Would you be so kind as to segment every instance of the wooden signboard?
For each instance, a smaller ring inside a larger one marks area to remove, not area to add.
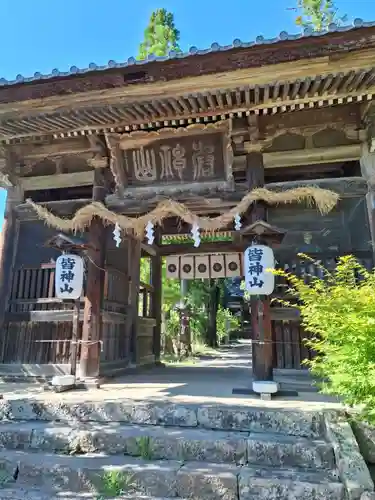
[[[200,186],[202,185],[232,182],[232,163],[233,157],[228,122],[225,121],[207,125],[195,124],[184,128],[168,129],[162,129],[157,132],[136,132],[119,136],[119,146],[123,159],[123,167],[126,175],[127,189],[150,189],[154,192],[176,187],[185,188],[194,185]]]
[[[243,271],[241,267],[242,254],[236,253],[220,253],[222,254],[183,255],[177,256],[173,255],[166,258],[166,273],[167,279],[195,279],[218,278],[234,277],[243,276]]]

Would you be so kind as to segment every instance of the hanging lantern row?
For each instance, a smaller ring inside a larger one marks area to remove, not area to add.
[[[201,242],[200,229],[198,223],[193,223],[191,230],[191,235],[194,242],[194,247],[199,247]],[[145,233],[147,240],[148,244],[151,245],[154,243],[155,237],[154,225],[150,220],[145,227]],[[121,233],[121,229],[117,222],[113,232],[113,238],[116,243],[116,247],[118,248],[122,242]],[[242,227],[241,216],[237,213],[234,218],[234,228],[236,231],[240,231]]]

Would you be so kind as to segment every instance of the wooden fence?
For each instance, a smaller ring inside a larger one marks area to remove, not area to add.
[[[66,364],[70,362],[71,352],[72,322],[73,301],[64,301],[55,297],[55,263],[50,263],[31,268],[22,267],[14,271],[13,280],[1,345],[0,363],[41,363]],[[103,364],[130,360],[130,340],[127,333],[127,313],[130,282],[126,275],[110,266],[105,272],[103,314],[103,346],[101,360]],[[140,332],[142,339],[146,335],[151,338],[154,324],[151,317],[151,310],[153,287],[140,282],[139,293],[139,315],[144,332]],[[81,299],[81,327],[83,318],[84,290]]]
[[[48,363],[65,364],[70,362],[70,343],[72,332],[72,314],[73,304],[56,298],[54,286],[55,280],[55,264],[43,264],[38,267],[16,269],[14,273],[10,299],[0,349],[0,363]],[[127,336],[127,311],[130,283],[125,274],[113,268],[107,268],[105,276],[103,315],[103,344],[102,363],[122,362],[130,357],[130,340]],[[303,342],[306,334],[301,327],[298,310],[283,307],[274,304],[271,309],[273,332],[275,367],[300,369],[302,360],[312,356]],[[138,356],[147,359],[151,354],[153,342],[152,337],[155,321],[152,317],[153,286],[141,283],[139,289]],[[276,255],[278,267],[303,277],[308,281],[314,276],[321,276],[320,267],[290,254],[280,254]],[[334,268],[336,263],[336,253],[310,255],[328,269]],[[370,252],[357,253],[357,258],[368,270],[373,267],[373,258]],[[286,284],[282,278],[277,278],[275,297],[285,298]]]
[[[304,340],[310,335],[302,328],[298,309],[283,307],[274,302],[271,308],[272,328],[273,332],[274,358],[275,368],[284,369],[301,369],[301,362],[305,359],[310,359],[315,354],[306,347]],[[337,255],[334,252],[322,254],[309,254],[309,257],[317,261],[318,265],[297,256],[291,257],[290,253],[288,254],[276,254],[277,263],[277,267],[286,271],[304,278],[305,283],[310,282],[313,276],[323,278],[323,273],[321,266],[331,271],[335,268],[337,261]],[[274,296],[272,297],[277,298],[291,300],[286,294],[288,286],[283,278],[277,276]],[[373,266],[373,257],[371,252],[360,252],[356,254],[358,260],[366,269],[370,270]]]

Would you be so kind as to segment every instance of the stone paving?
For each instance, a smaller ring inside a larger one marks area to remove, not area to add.
[[[193,403],[198,404],[209,403],[252,406],[264,406],[272,408],[303,408],[307,409],[330,408],[339,408],[340,404],[336,399],[327,397],[311,391],[311,384],[307,377],[290,375],[282,377],[282,389],[295,389],[299,392],[297,397],[278,397],[270,402],[260,401],[257,397],[233,395],[233,388],[251,388],[251,367],[250,346],[244,342],[229,349],[224,349],[220,357],[204,359],[194,364],[185,366],[171,365],[164,367],[155,368],[109,380],[98,389],[82,390],[56,394],[49,391],[45,391],[39,383],[0,383],[0,393],[7,399],[26,399],[68,402],[87,401],[85,402],[113,401],[124,399],[138,401],[167,401],[177,403]]]

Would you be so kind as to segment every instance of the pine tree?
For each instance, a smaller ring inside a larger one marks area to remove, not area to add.
[[[300,14],[296,19],[296,24],[304,28],[310,27],[317,31],[321,31],[327,29],[332,22],[339,25],[346,21],[346,16],[339,16],[337,7],[335,5],[334,0],[297,0],[298,2],[297,10],[299,10]]]
[[[149,23],[144,32],[144,40],[140,45],[139,50],[138,59],[146,59],[148,55],[163,56],[167,55],[171,51],[181,51],[178,44],[180,37],[180,32],[176,29],[174,21],[174,15],[165,9],[156,9],[151,15]]]

